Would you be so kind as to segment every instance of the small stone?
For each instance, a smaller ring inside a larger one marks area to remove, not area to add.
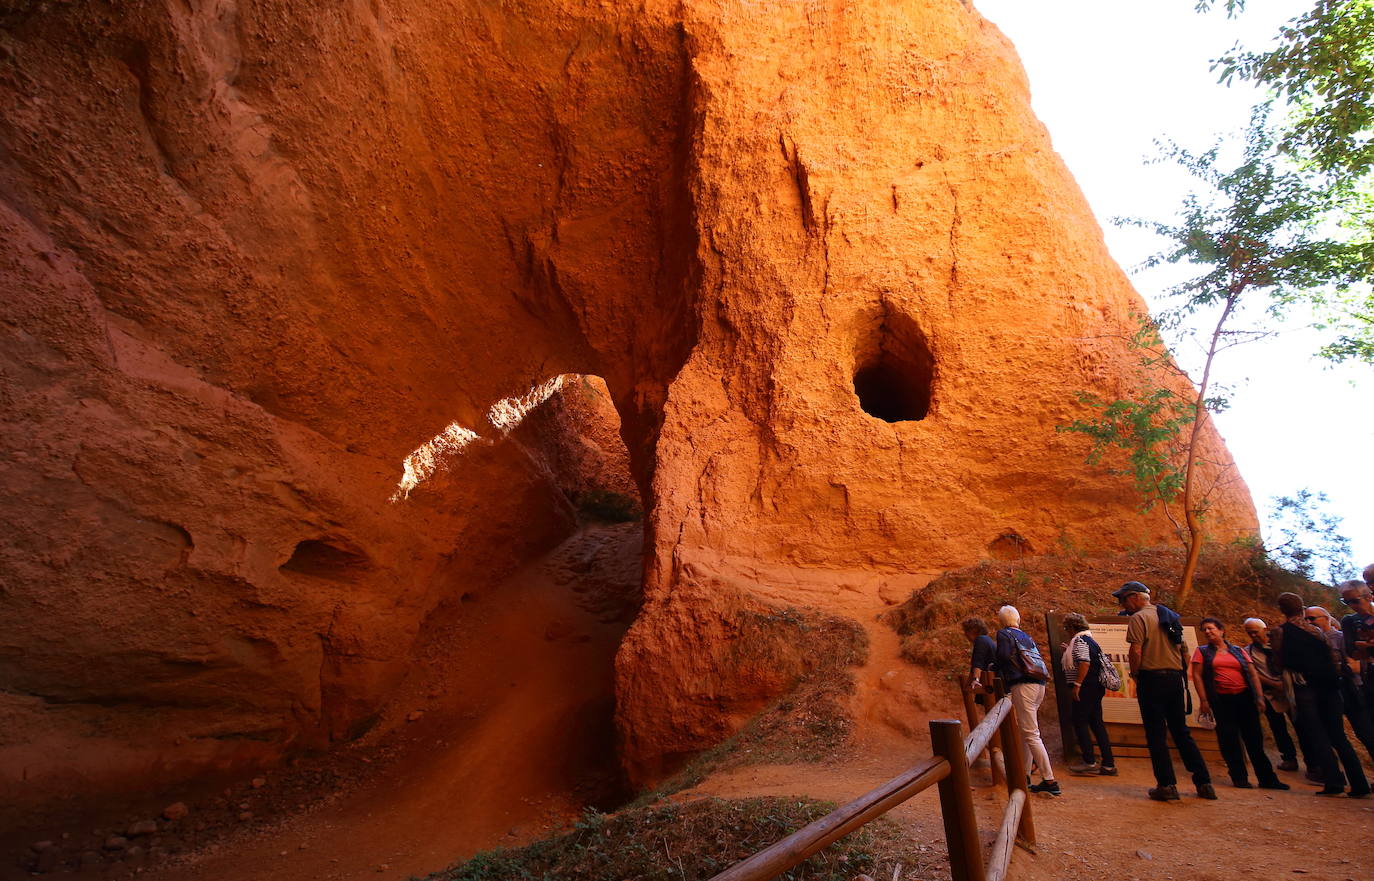
[[[128,839],[122,836],[113,835],[106,838],[103,844],[104,849],[113,851],[125,849],[129,844]]]
[[[252,788],[257,789],[261,789],[266,785],[267,781],[265,778],[260,777],[252,779],[251,784]]]
[[[247,822],[253,818],[253,813],[247,810],[243,810],[238,815],[238,820],[243,822]]]
[[[142,857],[144,853],[144,849],[140,846],[134,845],[127,849],[126,856],[132,859],[136,859]]]
[[[35,852],[41,852],[50,849],[54,847],[54,842],[50,840],[43,840],[35,843],[31,845],[31,849]]]
[[[1135,851],[1135,855],[1140,858],[1146,860],[1153,860],[1153,855],[1149,852],[1142,849],[1138,849]]]
[[[129,837],[135,837],[151,835],[157,832],[157,823],[153,820],[143,820],[137,822],[130,826],[127,833]]]
[[[251,805],[247,801],[239,803],[238,808],[242,811],[250,810]]]
[[[184,802],[176,802],[166,807],[162,813],[162,817],[167,820],[175,822],[186,817],[190,813],[190,809]]]
[[[407,722],[415,722],[424,717],[424,711],[420,710],[414,710],[407,714],[406,719]]]
[[[389,865],[384,863],[377,866],[376,871],[379,873],[384,873],[389,869]]]

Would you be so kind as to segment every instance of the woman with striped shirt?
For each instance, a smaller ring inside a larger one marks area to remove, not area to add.
[[[1082,762],[1070,766],[1070,772],[1077,774],[1096,774],[1115,777],[1117,771],[1102,713],[1102,703],[1106,692],[1100,677],[1104,657],[1100,648],[1092,637],[1085,616],[1072,612],[1063,618],[1063,629],[1072,636],[1064,650],[1062,665],[1072,698],[1071,718],[1082,755]],[[1102,756],[1099,763],[1094,751],[1093,737]]]

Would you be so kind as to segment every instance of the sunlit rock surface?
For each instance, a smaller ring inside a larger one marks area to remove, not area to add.
[[[604,377],[635,484],[647,511],[646,603],[618,658],[618,722],[626,767],[641,782],[729,733],[785,683],[748,651],[739,616],[803,605],[862,618],[918,576],[997,555],[1168,542],[1171,530],[1117,479],[1084,467],[1081,443],[1053,428],[1079,414],[1075,391],[1114,395],[1129,383],[1136,361],[1121,338],[1143,305],[1107,254],[1094,218],[1030,111],[1025,78],[1008,43],[963,2],[421,2],[10,3],[0,4],[0,536],[0,783],[29,796],[74,780],[108,787],[261,761],[365,731],[401,673],[424,619],[438,604],[548,548],[571,529],[576,487],[558,463],[595,461],[616,431],[601,418],[584,443],[550,443],[548,423],[520,423],[541,385],[563,375]],[[1210,527],[1225,538],[1255,530],[1254,508],[1238,479],[1221,488]],[[402,487],[407,462],[436,437],[439,464]]]

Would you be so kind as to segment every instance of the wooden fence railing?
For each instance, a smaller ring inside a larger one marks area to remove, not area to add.
[[[1013,707],[998,687],[999,701],[965,738],[963,724],[957,720],[933,720],[929,724],[934,755],[873,790],[716,875],[711,881],[768,881],[931,786],[937,785],[948,851],[952,881],[1004,881],[1014,845],[1018,843],[1032,850],[1035,842],[1021,742]],[[972,801],[969,766],[989,745],[995,733],[1000,737],[1008,799],[994,844],[985,863]]]

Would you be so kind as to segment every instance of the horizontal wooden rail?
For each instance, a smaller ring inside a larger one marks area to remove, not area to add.
[[[1017,837],[1017,832],[1026,803],[1026,791],[1018,789],[1012,793],[1006,807],[1001,826],[989,856],[986,874],[986,881],[1004,881]]]
[[[956,720],[933,720],[930,724],[932,746],[936,755],[713,877],[710,881],[769,881],[847,835],[938,782],[952,881],[1004,881],[1014,844],[1033,846],[1034,840],[1020,739],[1013,707],[997,682],[998,701],[976,728],[962,738],[962,724]],[[1009,799],[987,864],[980,859],[981,848],[970,790],[969,764],[991,743],[994,733],[1000,734],[1005,762],[1005,781]]]
[[[796,865],[868,822],[944,779],[950,774],[951,766],[945,759],[932,756],[900,775],[715,876],[711,881],[763,881],[774,877]]]
[[[972,732],[967,736],[965,750],[966,761],[972,765],[980,753],[986,748],[1010,710],[1010,702],[1006,698],[997,702]]]

